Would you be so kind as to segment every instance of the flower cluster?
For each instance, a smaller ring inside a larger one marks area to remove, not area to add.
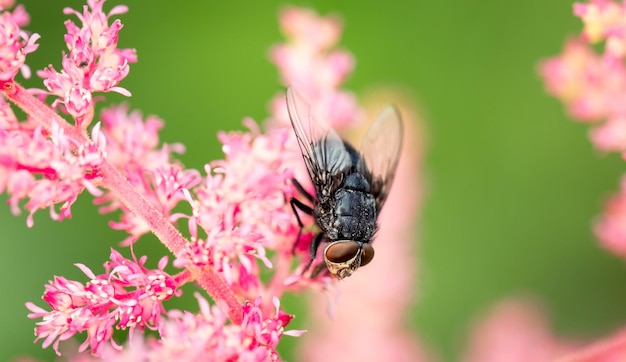
[[[286,200],[297,195],[291,181],[297,169],[301,169],[301,156],[288,129],[284,128],[272,130],[266,134],[260,134],[256,126],[250,121],[251,133],[223,133],[219,135],[226,158],[207,165],[207,175],[199,186],[192,189],[188,199],[192,207],[191,215],[176,215],[187,219],[191,240],[174,264],[181,267],[191,264],[201,267],[209,266],[223,274],[227,283],[238,290],[238,294],[252,298],[257,295],[278,296],[284,287],[280,284],[274,284],[272,291],[265,292],[263,284],[259,278],[260,267],[275,268],[277,281],[286,278],[291,258],[292,248],[299,229],[297,222]],[[275,264],[269,259],[266,249],[276,252]],[[304,245],[312,238],[307,232],[301,240]],[[301,253],[305,259],[309,254]]]
[[[92,129],[91,139],[82,144],[77,144],[76,140],[69,136],[54,122],[49,130],[36,126],[29,122],[21,123],[12,118],[3,119],[5,128],[0,129],[0,171],[4,176],[0,181],[0,190],[6,190],[11,195],[9,200],[14,214],[20,213],[19,205],[22,200],[28,200],[24,206],[30,212],[26,223],[32,227],[34,213],[39,210],[49,208],[52,219],[61,220],[71,216],[71,206],[82,191],[86,189],[97,195],[101,192],[93,185],[93,180],[98,177],[97,169],[104,159],[106,142],[98,124]],[[55,211],[54,205],[61,203],[59,212]]]
[[[108,92],[113,91],[130,97],[130,92],[118,86],[119,82],[129,74],[129,63],[135,63],[137,59],[134,49],[117,49],[118,34],[122,27],[121,20],[114,20],[112,24],[108,24],[109,17],[127,12],[126,6],[116,6],[108,14],[104,13],[102,8],[104,1],[96,0],[88,0],[82,14],[70,8],[65,9],[65,14],[75,14],[81,22],[81,27],[70,21],[65,22],[67,32],[64,39],[68,48],[69,54],[64,54],[62,62],[63,68],[59,73],[51,66],[44,70],[38,72],[50,94],[59,97],[52,105],[62,104],[67,112],[74,117],[77,127],[86,128],[90,123],[94,114],[94,103],[93,92]]]
[[[321,122],[325,122],[334,127],[346,127],[358,120],[361,115],[355,96],[348,92],[342,91],[338,88],[354,67],[354,60],[350,53],[334,49],[339,40],[342,28],[339,18],[332,16],[320,18],[312,11],[308,11],[293,7],[288,7],[283,10],[280,18],[281,28],[291,42],[274,46],[271,52],[271,59],[279,69],[283,83],[297,88],[299,93],[313,105]],[[272,103],[272,113],[276,122],[283,124],[288,123],[288,117],[284,102],[284,96],[280,95],[275,97]]]
[[[170,217],[173,209],[186,198],[183,190],[198,185],[201,181],[201,175],[197,170],[184,168],[182,164],[173,158],[173,154],[184,153],[184,146],[180,144],[160,144],[158,133],[165,123],[154,116],[149,116],[144,120],[140,112],[136,111],[129,112],[127,105],[109,107],[101,113],[101,121],[107,145],[107,160],[118,169],[122,170],[128,182],[165,216]],[[151,231],[150,227],[140,216],[119,200],[118,196],[113,191],[104,193],[95,200],[95,204],[102,205],[99,212],[108,213],[118,210],[122,211],[119,221],[112,221],[110,224],[113,229],[125,231],[130,235],[121,245],[130,245],[140,237]]]
[[[541,65],[540,71],[549,92],[561,100],[574,118],[592,125],[589,135],[591,141],[598,150],[605,152],[619,152],[626,156],[626,7],[621,3],[611,0],[593,0],[586,3],[575,3],[574,14],[583,20],[583,28],[581,34],[567,42],[561,55],[545,60]],[[625,255],[626,245],[626,234],[619,231],[619,225],[626,223],[626,214],[618,211],[626,207],[618,204],[626,202],[626,196],[620,194],[608,201],[605,214],[598,219],[595,228],[596,234],[606,248],[620,255]]]
[[[592,144],[602,152],[620,152],[622,157],[626,157],[626,3],[612,0],[591,0],[587,2],[574,4],[574,14],[583,21],[583,29],[578,36],[567,41],[561,55],[546,60],[541,64],[540,71],[543,77],[548,91],[561,100],[572,117],[592,125],[589,135]],[[595,224],[594,230],[602,245],[612,252],[622,257],[626,257],[626,185],[623,178],[619,194],[613,196],[607,201],[604,214],[599,217]],[[563,361],[605,361],[622,360],[626,352],[626,335],[620,333],[579,352],[566,357]]]
[[[257,299],[254,303],[246,302],[243,307],[243,321],[241,325],[228,325],[226,316],[219,307],[209,305],[204,298],[196,294],[200,307],[200,313],[196,314],[184,311],[174,310],[169,311],[160,328],[160,340],[149,338],[135,338],[128,349],[121,351],[109,347],[104,349],[102,355],[105,360],[151,361],[156,360],[179,360],[183,361],[204,360],[209,356],[212,360],[225,361],[274,361],[279,359],[276,346],[282,335],[299,336],[303,331],[285,331],[284,327],[289,323],[292,317],[280,311],[278,299],[274,300],[275,310],[269,317],[260,310],[261,298]]]
[[[38,34],[29,34],[20,28],[27,25],[29,21],[28,16],[22,6],[18,6],[13,12],[8,11],[4,12],[0,15],[0,42],[3,55],[0,60],[0,80],[8,80],[13,79],[20,70],[25,78],[30,78],[30,69],[25,63],[26,55],[35,51],[39,45],[34,43],[40,38]]]
[[[160,316],[164,313],[162,302],[173,296],[177,291],[177,280],[163,271],[167,263],[167,257],[162,257],[157,270],[151,270],[144,267],[146,259],[134,260],[125,259],[119,252],[112,250],[109,262],[105,263],[105,274],[95,275],[86,265],[76,264],[90,280],[86,285],[60,277],[57,277],[47,285],[43,298],[53,310],[45,310],[31,303],[27,303],[27,307],[34,313],[29,314],[29,318],[44,318],[43,322],[38,322],[35,332],[39,339],[44,338],[43,347],[53,344],[55,351],[59,354],[59,342],[67,339],[81,332],[87,332],[87,340],[79,347],[79,353],[91,347],[92,353],[99,354],[104,344],[112,338],[114,325],[119,329],[147,328],[154,329],[159,325]]]
[[[35,50],[38,35],[30,35],[20,28],[29,20],[23,7],[0,13],[0,92],[0,191],[8,194],[11,207],[16,215],[22,208],[28,211],[27,226],[33,226],[36,211],[48,208],[54,221],[71,217],[71,205],[86,190],[103,214],[121,210],[120,220],[110,221],[109,227],[128,233],[121,246],[131,246],[147,233],[154,233],[176,258],[172,266],[181,269],[172,275],[164,272],[169,258],[163,257],[155,270],[145,267],[146,257],[125,259],[119,251],[112,251],[103,274],[97,275],[83,264],[76,264],[90,280],[86,284],[57,276],[47,286],[43,297],[47,310],[28,302],[29,318],[40,319],[34,332],[39,340],[60,354],[60,342],[82,333],[87,337],[77,350],[112,359],[136,356],[141,359],[152,353],[177,359],[210,353],[228,360],[278,360],[276,346],[283,335],[299,336],[299,331],[284,332],[292,317],[280,309],[279,299],[284,292],[313,287],[328,289],[333,282],[322,273],[313,277],[302,272],[310,257],[308,250],[314,231],[310,226],[301,231],[288,201],[298,193],[291,180],[296,177],[309,191],[308,175],[287,118],[283,94],[274,100],[266,133],[251,120],[245,119],[249,132],[219,133],[225,158],[205,165],[204,173],[184,167],[174,156],[185,151],[182,144],[161,144],[158,134],[164,121],[129,109],[128,105],[112,105],[95,115],[95,92],[131,93],[119,85],[137,59],[134,50],[116,48],[122,22],[111,17],[127,12],[126,6],[117,6],[106,13],[103,0],[88,0],[82,12],[66,8],[63,13],[79,17],[79,25],[67,20],[65,41],[68,49],[61,59],[62,69],[58,72],[52,65],[37,73],[46,89],[26,89],[14,80],[20,68],[26,75],[25,55]],[[294,42],[274,47],[273,57],[286,84],[297,84],[314,107],[323,110],[332,124],[339,127],[357,120],[361,112],[353,95],[338,88],[353,67],[353,59],[347,52],[333,50],[342,29],[336,17],[320,17],[310,11],[290,7],[281,14],[281,25]],[[212,307],[200,296],[200,313],[167,311],[163,301],[180,294],[182,285],[195,282],[216,302]],[[141,332],[146,328],[158,332],[158,340],[131,333],[129,343],[123,347],[112,340],[115,328]],[[27,115],[26,120],[17,120],[11,102]],[[176,228],[180,222],[186,222],[189,240]],[[307,227],[314,224],[309,216],[301,215]],[[53,95],[50,105],[42,101]],[[301,232],[297,249],[293,245]],[[59,115],[67,115],[71,123]]]

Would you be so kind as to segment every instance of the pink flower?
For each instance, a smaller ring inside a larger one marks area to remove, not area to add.
[[[574,4],[574,13],[583,20],[584,28],[578,39],[568,42],[562,55],[545,61],[540,68],[545,79],[548,91],[562,100],[575,118],[598,121],[599,125],[590,131],[590,137],[594,145],[602,151],[616,151],[626,155],[626,69],[626,3],[609,0],[592,0],[585,3]],[[624,178],[619,193],[606,202],[604,214],[595,221],[594,230],[602,245],[612,252],[626,258],[626,178]],[[616,335],[597,342],[589,347],[563,357],[560,361],[620,361],[626,354],[626,344],[623,331]]]
[[[247,302],[242,306],[243,324],[239,325],[227,324],[227,317],[218,306],[210,306],[206,300],[196,293],[200,308],[200,314],[174,310],[170,311],[167,319],[159,330],[160,340],[147,338],[143,340],[136,338],[129,342],[123,352],[117,351],[109,347],[104,349],[103,356],[104,361],[114,361],[125,360],[132,361],[143,360],[186,361],[211,359],[217,361],[275,361],[279,359],[276,349],[277,343],[283,335],[296,336],[302,335],[302,331],[284,331],[293,317],[280,311],[277,299],[275,312],[266,316],[259,307],[262,301],[258,297],[254,303]]]
[[[606,203],[604,213],[595,221],[594,229],[596,234],[603,246],[614,253],[626,258],[626,177],[623,176],[619,193],[610,197]]]
[[[70,54],[64,54],[62,72],[57,72],[51,65],[46,69],[38,72],[50,94],[58,96],[58,103],[63,104],[66,111],[76,118],[77,125],[86,129],[93,117],[94,103],[92,92],[106,92],[113,91],[130,97],[130,92],[118,86],[119,82],[127,76],[129,71],[129,64],[137,61],[135,51],[131,49],[117,49],[118,34],[123,25],[116,19],[110,26],[108,23],[109,17],[127,12],[126,6],[116,6],[107,15],[103,11],[102,6],[105,1],[93,0],[88,0],[89,8],[85,6],[82,14],[69,8],[65,9],[64,13],[77,15],[82,24],[82,28],[70,21],[65,22],[67,32],[65,40]]]
[[[123,172],[130,183],[142,192],[147,199],[165,215],[169,217],[173,209],[185,198],[183,190],[193,187],[201,182],[201,175],[196,170],[186,169],[177,161],[173,160],[173,153],[183,153],[185,148],[181,144],[159,145],[159,137],[158,133],[163,126],[163,121],[151,115],[145,121],[139,111],[129,112],[128,107],[123,105],[106,109],[102,112],[103,130],[107,144],[106,152],[108,161]],[[112,228],[129,232],[129,237],[121,244],[128,245],[135,241],[144,234],[150,232],[150,228],[141,217],[135,214],[122,204],[114,193],[108,192],[94,201],[97,205],[104,205],[99,209],[103,213],[109,213],[119,209],[123,211],[120,221],[110,223]]]
[[[174,264],[179,267],[191,264],[202,267],[209,266],[222,274],[227,282],[240,294],[252,299],[259,295],[271,296],[280,296],[285,289],[282,281],[290,275],[289,267],[293,258],[292,249],[298,235],[299,227],[287,200],[293,196],[298,196],[291,180],[295,177],[304,180],[309,177],[304,167],[301,154],[295,143],[295,138],[291,129],[275,128],[262,135],[255,124],[248,119],[244,122],[250,127],[251,133],[221,133],[219,137],[226,159],[214,161],[207,169],[207,176],[201,184],[191,189],[188,201],[192,208],[192,215],[179,214],[175,216],[188,219],[188,225],[192,240],[178,257]],[[308,230],[301,237],[297,254],[305,264],[309,257],[308,245],[312,238],[312,233]],[[259,278],[261,268],[273,268],[276,263],[277,269],[274,275],[276,282],[267,290]],[[268,258],[268,249],[275,253],[274,262]],[[303,217],[310,224],[314,223],[311,217]]]
[[[38,48],[38,44],[34,44],[39,38],[38,34],[29,35],[19,28],[28,19],[22,19],[23,7],[17,7],[14,14],[8,11],[0,13],[0,80],[4,81],[11,80],[16,76],[17,72],[21,70],[23,77],[30,78],[30,70],[25,64],[25,56]]]
[[[554,336],[549,327],[542,312],[535,303],[522,300],[510,299],[499,303],[482,319],[478,321],[472,329],[469,344],[462,361],[467,362],[546,362],[553,361],[578,347],[576,343]]]
[[[606,122],[590,130],[589,137],[591,141],[600,151],[607,152],[626,152],[626,114],[622,116],[617,116],[607,119]]]
[[[43,318],[35,330],[38,339],[45,338],[43,348],[52,345],[59,356],[59,342],[67,339],[78,333],[87,331],[87,339],[78,350],[82,352],[89,347],[94,354],[99,354],[104,344],[111,339],[114,325],[119,329],[149,328],[154,329],[159,326],[161,315],[165,313],[161,303],[177,293],[178,286],[174,278],[163,272],[167,262],[167,257],[162,258],[156,270],[151,270],[143,267],[147,257],[131,260],[123,258],[120,253],[112,249],[110,262],[105,263],[106,274],[96,275],[87,267],[81,264],[76,264],[91,280],[84,285],[74,281],[69,281],[62,277],[57,277],[46,286],[46,292],[43,297],[50,307],[51,311],[43,309],[30,302],[25,305],[32,312],[28,318]]]
[[[4,9],[9,8],[13,6],[15,2],[14,0],[4,0],[0,1],[0,8]]]
[[[542,64],[540,70],[545,80],[549,92],[556,96],[564,102],[572,116],[584,121],[595,121],[607,117],[626,115],[626,107],[623,102],[626,91],[626,69],[622,63],[604,60],[593,52],[588,45],[576,40],[572,40],[567,43],[561,55],[547,60]]]
[[[626,21],[626,5],[610,0],[593,0],[586,3],[578,3],[574,5],[574,14],[582,18],[584,25],[582,33],[578,38],[567,42],[561,55],[544,61],[541,65],[540,70],[549,92],[561,100],[573,117],[583,121],[592,121],[597,124],[590,131],[589,136],[595,147],[604,152],[616,151],[626,155],[626,53],[625,49]],[[607,204],[605,214],[595,223],[595,233],[605,247],[622,256],[626,256],[626,229],[620,225],[624,222],[623,198],[621,195],[611,199]],[[590,43],[605,42],[594,48],[590,47]],[[596,49],[601,49],[600,55]]]
[[[354,94],[337,89],[354,67],[354,61],[350,53],[333,49],[339,39],[341,31],[341,24],[335,16],[320,17],[312,11],[293,7],[286,7],[280,14],[280,20],[284,33],[291,39],[289,43],[273,46],[271,53],[271,59],[279,69],[283,84],[294,86],[303,97],[315,108],[321,122],[325,122],[334,127],[345,127],[355,122],[361,116]],[[272,102],[273,121],[284,125],[289,123],[283,95],[278,95]]]
[[[626,7],[611,0],[593,0],[588,3],[574,3],[574,14],[582,19],[584,26],[582,35],[585,40],[591,43],[595,43],[606,40],[606,55],[610,55],[617,58],[623,58],[626,54]]]
[[[0,130],[0,167],[7,176],[0,187],[0,191],[5,189],[11,194],[10,201],[14,214],[19,212],[18,203],[24,199],[29,199],[24,207],[29,210],[28,225],[33,226],[33,215],[37,210],[48,208],[53,219],[60,220],[71,216],[71,206],[79,193],[86,189],[95,194],[99,193],[91,181],[97,176],[95,171],[103,160],[106,144],[98,126],[94,127],[92,134],[92,141],[77,148],[76,142],[65,134],[63,130],[54,125],[50,134],[45,134],[41,127],[32,128],[32,124],[17,123],[14,129]],[[59,214],[55,211],[54,204],[62,203]]]

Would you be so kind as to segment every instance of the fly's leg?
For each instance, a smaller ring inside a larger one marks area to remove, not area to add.
[[[294,254],[302,233],[302,230],[304,226],[297,211],[297,209],[309,215],[313,215],[313,208],[292,197],[290,200],[290,204],[295,215],[299,226],[300,227],[296,241],[293,246],[292,250],[292,254]],[[311,243],[309,249],[310,255],[310,259],[302,272],[303,275],[311,266],[316,257],[318,249],[323,239],[324,235],[321,231],[315,237]],[[295,187],[309,202],[314,203],[314,197],[304,189],[302,185],[294,178],[292,182]],[[313,277],[320,273],[319,265],[315,268]],[[325,266],[322,262],[321,266]]]
[[[295,254],[295,251],[298,244],[299,243],[304,225],[301,220],[299,214],[296,209],[298,209],[305,213],[309,215],[313,215],[313,209],[307,205],[296,199],[292,197],[290,200],[290,204],[293,211],[296,217],[299,227],[298,235],[296,240],[292,248],[292,254]]]
[[[315,237],[310,245],[310,259],[309,261],[303,270],[302,273],[306,272],[311,266],[316,257],[317,253],[317,250],[323,239],[323,233],[319,232]],[[316,275],[320,272],[317,272]]]
[[[303,203],[299,200],[293,197],[290,200],[290,204],[293,211],[296,217],[299,227],[300,227],[297,238],[292,248],[292,254],[295,254],[295,251],[300,239],[304,225],[303,224],[296,209],[296,208],[309,215],[313,215],[313,208]],[[314,202],[313,196],[305,190],[301,184],[294,178],[292,182],[296,189],[307,199],[312,203]]]
[[[296,189],[312,203],[314,202],[314,198],[313,195],[312,195],[304,189],[302,185],[294,178],[293,177],[292,182]]]

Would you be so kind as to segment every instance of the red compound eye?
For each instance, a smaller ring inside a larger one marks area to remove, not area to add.
[[[333,263],[343,263],[348,261],[354,258],[357,254],[359,250],[359,245],[355,242],[335,242],[327,247],[325,252],[325,256],[327,260]]]
[[[360,266],[364,266],[371,262],[374,256],[374,250],[371,244],[364,244],[362,251],[361,258],[361,262]]]

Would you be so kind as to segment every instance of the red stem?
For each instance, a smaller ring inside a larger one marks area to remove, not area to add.
[[[141,217],[164,245],[176,256],[188,242],[170,222],[167,217],[143,197],[130,183],[118,169],[105,160],[98,171],[102,179],[102,185],[117,195],[120,201],[132,212]],[[10,81],[0,83],[4,95],[18,106],[47,130],[51,131],[51,126],[54,122],[60,126],[68,136],[83,144],[89,141],[88,136],[72,125],[68,123],[51,109],[48,105],[36,98],[17,83]],[[186,267],[199,285],[206,290],[215,301],[223,301],[227,303],[229,310],[229,316],[232,322],[238,324],[242,322],[242,313],[241,304],[224,279],[210,268],[200,268],[192,266]]]
[[[621,330],[614,335],[602,340],[595,342],[579,351],[569,354],[556,360],[555,362],[583,362],[606,361],[621,361],[620,356],[622,357],[626,356],[626,330]]]

